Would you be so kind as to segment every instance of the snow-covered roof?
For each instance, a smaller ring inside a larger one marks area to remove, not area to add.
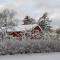
[[[35,26],[36,28],[37,24],[31,24],[27,25],[23,25],[11,27],[7,28],[8,33],[9,32],[20,31],[24,31],[28,30],[26,31],[32,30]],[[2,30],[6,29],[4,28],[6,27],[2,27]]]

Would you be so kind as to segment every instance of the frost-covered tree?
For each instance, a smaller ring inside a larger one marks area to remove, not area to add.
[[[51,21],[48,16],[48,13],[45,12],[42,17],[41,16],[38,22],[38,23],[42,29],[46,31],[50,31],[51,25],[50,26]]]
[[[60,35],[60,28],[59,28],[57,29],[56,30],[57,35],[56,38],[59,39]]]
[[[59,34],[60,34],[60,28],[58,29],[56,29],[56,33]]]
[[[23,19],[24,25],[32,24],[35,24],[36,23],[35,19],[28,17],[30,16],[25,16],[24,21]]]
[[[7,35],[6,33],[7,33],[7,30],[9,27],[16,26],[18,24],[15,22],[17,20],[15,19],[15,15],[16,14],[15,11],[12,10],[10,10],[6,8],[6,9],[3,9],[2,11],[0,11],[0,30],[2,30],[2,34],[5,36]],[[2,36],[2,39],[3,39],[3,36]],[[4,29],[2,27],[4,27]],[[0,32],[1,32],[1,31]]]
[[[1,12],[0,13],[0,26],[5,26],[3,27],[10,25],[11,26],[15,26],[16,25],[14,21],[15,19],[14,20],[15,15],[15,11],[7,9],[5,9]]]

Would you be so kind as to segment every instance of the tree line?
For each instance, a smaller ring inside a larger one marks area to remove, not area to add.
[[[17,22],[15,22],[19,19],[15,19],[16,15],[15,17],[16,13],[14,10],[5,9],[1,12],[0,13],[0,28],[3,27],[7,27],[8,28],[10,26],[17,26]],[[24,25],[33,24],[39,24],[37,25],[41,26],[42,29],[47,31],[51,29],[51,24],[50,26],[51,21],[48,16],[48,13],[46,12],[42,15],[43,16],[39,18],[38,22],[37,23],[35,19],[30,17],[31,16],[24,16],[26,17],[22,20],[24,24]]]

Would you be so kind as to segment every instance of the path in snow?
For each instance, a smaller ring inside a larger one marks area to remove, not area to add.
[[[9,56],[11,55],[0,56],[0,60],[60,60],[60,53],[42,53],[38,54],[27,54],[17,55],[13,55]]]

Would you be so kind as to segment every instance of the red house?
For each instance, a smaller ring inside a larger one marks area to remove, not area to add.
[[[27,35],[32,36],[34,33],[34,35],[44,31],[42,29],[39,25],[35,24],[30,25],[32,24],[28,25],[21,25],[16,27],[15,25],[15,27],[11,27],[7,29],[7,33],[8,35],[12,35],[12,36],[17,38],[22,39],[23,35],[27,36],[29,36]],[[29,35],[29,33],[27,32],[31,32],[31,34]]]

